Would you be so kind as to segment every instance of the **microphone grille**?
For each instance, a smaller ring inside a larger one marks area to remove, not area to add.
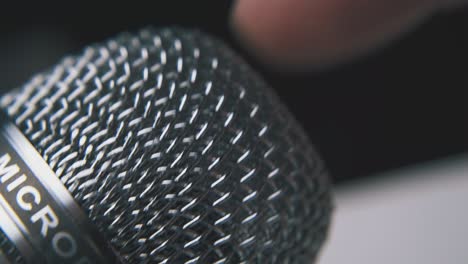
[[[239,58],[222,43],[199,32],[172,28],[163,30],[147,29],[135,35],[123,34],[107,43],[88,47],[81,55],[67,58],[48,72],[36,76],[21,88],[3,96],[1,105],[42,156],[93,222],[128,263],[166,262],[177,263],[205,263],[272,262],[283,263],[310,262],[317,254],[326,236],[331,214],[330,184],[323,163],[297,123],[265,83]]]

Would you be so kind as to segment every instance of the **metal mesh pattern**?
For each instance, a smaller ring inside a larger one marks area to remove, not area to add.
[[[1,104],[47,162],[103,234],[129,263],[290,263],[310,263],[315,257],[326,235],[331,209],[328,180],[322,163],[300,128],[262,80],[242,61],[222,44],[200,33],[174,29],[157,30],[147,29],[136,35],[125,34],[104,44],[87,48],[81,56],[67,58],[49,72],[36,76],[22,88],[3,97]]]

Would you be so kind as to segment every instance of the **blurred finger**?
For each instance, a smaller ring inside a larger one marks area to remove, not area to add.
[[[254,54],[269,64],[299,67],[309,66],[318,67],[334,64],[353,57],[380,45],[411,28],[439,7],[448,4],[449,0],[239,0],[235,6],[232,20],[234,28],[242,41],[253,50]]]

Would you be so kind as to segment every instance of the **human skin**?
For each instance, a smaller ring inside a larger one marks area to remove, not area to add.
[[[238,0],[234,6],[231,19],[234,30],[243,44],[250,50],[252,54],[268,65],[281,69],[298,70],[324,68],[346,61],[381,46],[405,32],[409,31],[428,17],[438,11],[449,8],[453,8],[467,1],[453,0]]]

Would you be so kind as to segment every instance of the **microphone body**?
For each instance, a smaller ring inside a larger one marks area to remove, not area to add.
[[[296,121],[265,82],[241,59],[222,43],[200,32],[172,29],[147,29],[135,34],[123,34],[105,43],[87,47],[81,55],[68,57],[47,72],[37,75],[22,87],[3,96],[0,105],[60,181],[97,231],[124,263],[309,263],[316,258],[327,233],[332,211],[330,184],[323,162]],[[24,261],[11,239],[0,230],[0,255],[14,263]]]

